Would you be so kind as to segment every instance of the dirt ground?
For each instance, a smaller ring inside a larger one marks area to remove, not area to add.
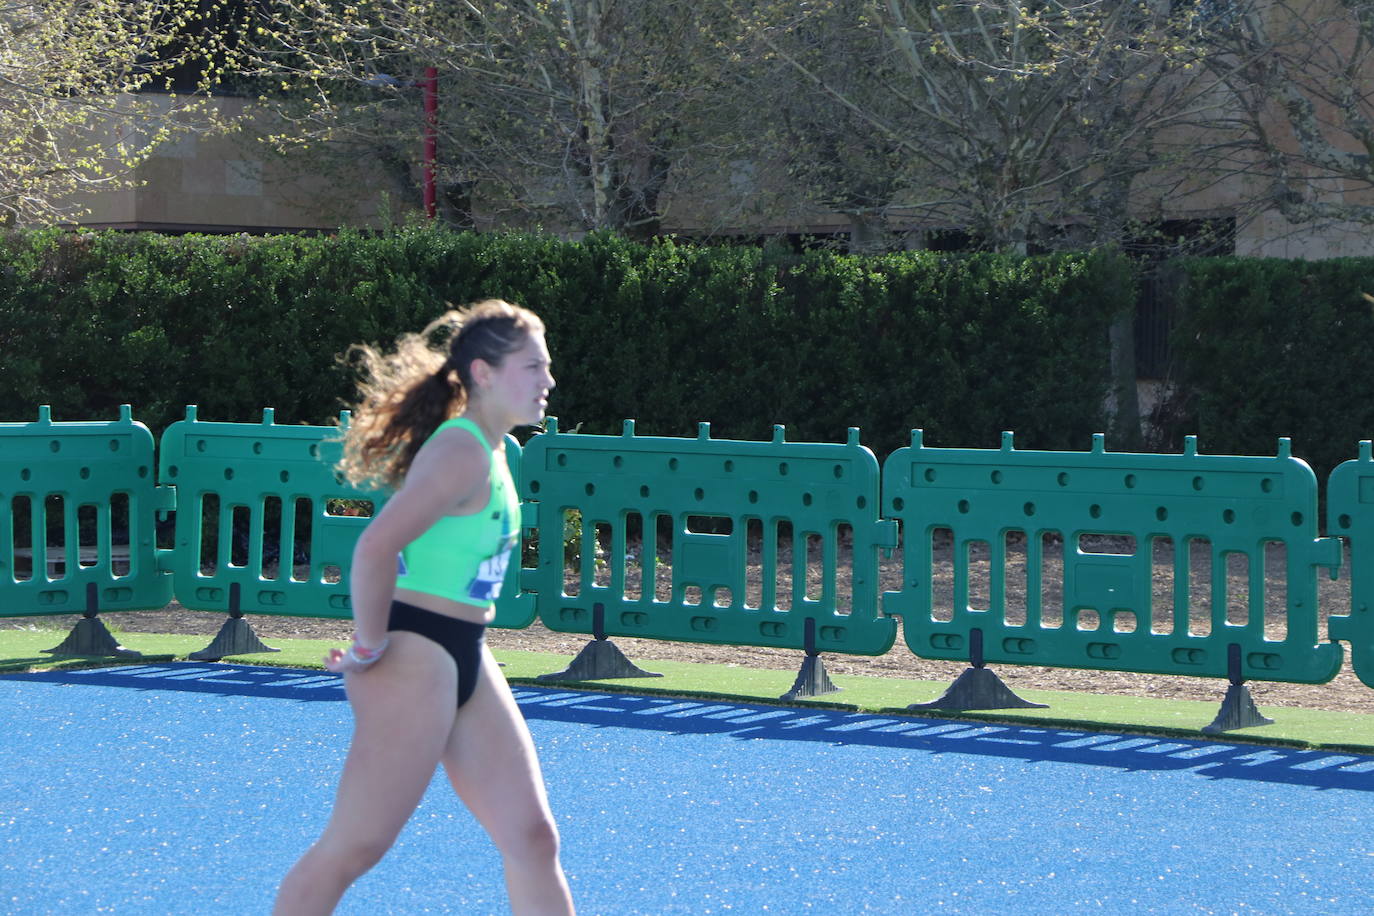
[[[1188,558],[1190,633],[1208,633],[1214,603],[1225,602],[1227,622],[1243,625],[1250,610],[1249,589],[1262,587],[1266,634],[1282,638],[1286,600],[1285,561],[1281,545],[1269,545],[1261,572],[1249,570],[1245,556],[1228,556],[1224,595],[1213,603],[1211,557],[1206,545],[1193,545]],[[999,664],[991,666],[1012,689],[1042,689],[1197,700],[1220,703],[1227,689],[1225,680]],[[614,637],[614,642],[637,664],[664,659],[796,671],[804,657],[800,651],[709,645]],[[1258,706],[1292,707],[1374,713],[1374,692],[1356,678],[1347,659],[1336,679],[1320,686],[1253,681],[1249,685]],[[865,675],[950,682],[966,668],[964,663],[920,659],[908,651],[900,632],[893,649],[881,657],[823,655],[829,673]],[[1138,624],[1160,632],[1171,626],[1175,566],[1184,563],[1170,543],[1153,544],[1152,619],[1136,621],[1132,615],[1116,615],[1112,621],[1076,620],[1077,624],[1128,631]],[[226,617],[223,613],[190,611],[174,603],[161,611],[119,613],[106,619],[123,631],[205,635],[208,643]],[[585,636],[553,632],[538,623],[523,630],[492,629],[488,638],[493,647],[575,655],[587,641]],[[346,640],[352,628],[348,621],[252,615],[251,623],[261,638],[316,638]],[[1024,622],[1027,597],[1026,543],[1011,538],[1002,548],[1007,622]],[[932,546],[929,573],[937,619],[954,604],[954,563],[950,544],[937,533]],[[1062,544],[1049,539],[1042,545],[1040,605],[1045,623],[1054,622],[1062,596]],[[756,545],[749,558],[750,593],[757,593],[759,579],[768,572],[777,577],[780,606],[793,582],[787,546],[780,544],[775,556],[764,557]],[[968,558],[970,607],[988,607],[992,566],[991,545],[975,545]],[[1319,632],[1325,632],[1326,615],[1349,613],[1349,583],[1346,577],[1333,581],[1324,572],[1319,575]],[[880,562],[880,591],[898,591],[906,573],[901,550]],[[4,627],[35,625],[70,627],[79,617],[14,618],[0,623]],[[808,596],[818,592],[823,571],[818,551],[813,551],[806,573]],[[1079,545],[1082,550],[1107,554],[1132,554],[1137,545],[1105,542]],[[842,544],[834,588],[843,602],[848,594],[848,568]],[[626,592],[637,593],[642,571],[637,563],[626,565]],[[659,565],[656,591],[665,599],[669,585]],[[670,562],[670,547],[659,546],[658,564]],[[597,579],[610,578],[599,562]],[[577,578],[570,569],[569,584]]]

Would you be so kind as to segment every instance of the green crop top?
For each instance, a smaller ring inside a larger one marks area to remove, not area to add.
[[[467,418],[456,418],[443,422],[429,438],[448,428],[464,428],[473,433],[486,450],[490,466],[490,499],[484,508],[470,515],[444,515],[398,554],[397,587],[426,593],[489,610],[499,595],[511,552],[519,540],[520,507],[517,492],[505,460],[497,460],[477,425]]]

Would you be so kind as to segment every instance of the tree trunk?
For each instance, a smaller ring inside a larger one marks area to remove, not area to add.
[[[1109,333],[1111,345],[1111,393],[1110,412],[1112,441],[1117,443],[1116,450],[1139,450],[1142,441],[1140,409],[1136,375],[1135,342],[1135,307],[1120,313],[1112,323]]]

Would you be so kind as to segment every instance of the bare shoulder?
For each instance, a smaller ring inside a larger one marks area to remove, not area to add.
[[[421,448],[406,476],[406,488],[410,489],[413,485],[437,498],[444,498],[452,502],[461,502],[488,483],[490,465],[486,448],[473,431],[462,427],[451,427],[438,433]]]
[[[416,463],[423,459],[470,465],[474,465],[485,470],[489,448],[479,437],[478,433],[464,426],[452,426],[434,435],[417,454]]]

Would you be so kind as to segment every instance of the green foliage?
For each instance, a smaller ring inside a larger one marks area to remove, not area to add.
[[[1314,262],[1271,259],[1210,258],[1186,261],[1185,305],[1173,337],[1176,362],[1183,366],[1182,389],[1187,401],[1182,424],[1197,432],[1201,451],[1237,454],[1274,454],[1278,437],[1291,437],[1294,453],[1308,460],[1321,480],[1340,461],[1355,457],[1358,440],[1374,436],[1374,378],[1365,365],[1374,336],[1374,260],[1338,259]]]
[[[209,90],[229,60],[229,32],[218,2],[171,0],[132,3],[127,0],[28,0],[0,3],[0,74],[4,103],[0,105],[0,225],[51,225],[83,213],[82,193],[137,186],[134,171],[157,147],[179,136],[216,132],[229,126],[204,103]]]
[[[550,412],[590,433],[617,434],[628,417],[644,435],[690,436],[707,420],[715,437],[769,439],[773,424],[786,424],[789,440],[842,441],[851,425],[880,456],[906,443],[911,427],[925,427],[932,445],[996,446],[1001,429],[1015,429],[1020,447],[1082,449],[1100,428],[1108,374],[1108,324],[1131,300],[1127,265],[1107,255],[953,257],[923,252],[865,256],[724,246],[699,247],[664,239],[646,246],[603,232],[573,243],[539,235],[454,233],[418,227],[375,237],[346,232],[329,238],[167,237],[136,234],[13,233],[0,238],[0,418],[32,419],[39,403],[52,403],[56,419],[99,419],[126,403],[157,433],[195,403],[202,419],[253,421],[270,405],[278,422],[328,423],[354,391],[336,357],[355,341],[385,342],[422,325],[450,305],[496,295],[530,306],[546,319],[558,383]]]
[[[584,532],[582,514],[578,508],[565,509],[563,520],[562,541],[563,562],[567,568],[576,568],[580,565],[584,543],[583,536]],[[522,548],[522,565],[532,568],[538,565],[538,555],[540,544],[540,529],[532,529],[530,536],[524,540]],[[598,569],[605,568],[605,548],[596,540],[594,530],[590,538],[593,548],[593,561]]]

